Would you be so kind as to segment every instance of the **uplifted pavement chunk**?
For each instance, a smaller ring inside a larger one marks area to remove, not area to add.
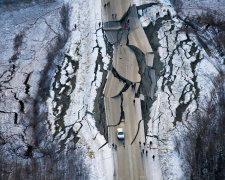
[[[151,47],[147,37],[144,31],[138,18],[137,10],[135,5],[131,7],[129,15],[129,22],[130,30],[128,38],[129,40],[129,45],[130,45],[134,46],[142,51],[145,55],[146,65],[152,67],[153,67],[153,63],[154,55]]]
[[[129,38],[129,45],[132,45],[138,48],[145,54],[151,52],[153,52],[146,35],[142,27],[140,25],[139,27],[129,33],[128,40]]]
[[[109,79],[108,77],[107,82],[104,92],[105,97],[113,97],[118,95],[124,87],[125,85],[126,84],[118,79],[119,78],[114,77],[114,76],[110,70],[109,72],[109,77],[108,75]]]
[[[145,56],[146,65],[152,67],[153,67],[154,54],[151,52],[150,53],[146,53]]]
[[[130,48],[125,45],[120,46],[119,44],[114,50],[115,51],[113,61],[113,67],[115,68],[119,75],[128,80],[132,82],[139,82],[141,81],[141,77],[139,73],[139,67],[137,62],[136,57],[134,53]]]
[[[116,21],[110,22],[112,21],[103,23],[103,30],[107,31],[110,30],[118,30],[122,29],[122,27],[120,23],[121,22],[114,22]]]

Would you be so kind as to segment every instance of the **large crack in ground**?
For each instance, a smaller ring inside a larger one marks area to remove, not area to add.
[[[195,74],[195,70],[197,63],[199,63],[201,59],[199,58],[200,54],[195,55],[198,48],[195,44],[196,43],[192,43],[191,48],[189,52],[186,52],[183,48],[183,45],[189,45],[188,42],[192,42],[191,41],[187,33],[186,32],[187,39],[180,41],[179,43],[174,50],[170,53],[168,49],[169,44],[168,43],[168,39],[166,39],[167,45],[167,56],[165,59],[169,58],[168,64],[170,68],[169,76],[165,77],[166,68],[164,67],[163,67],[162,63],[159,63],[160,68],[156,72],[156,73],[158,77],[163,76],[162,89],[163,92],[165,88],[166,85],[173,96],[172,88],[171,88],[173,84],[177,77],[176,74],[172,76],[173,69],[173,65],[172,61],[175,54],[178,53],[179,55],[179,48],[183,49],[184,53],[186,58],[189,59],[194,56],[196,56],[196,61],[190,63],[193,75],[192,82],[193,80],[193,84],[190,84],[190,82],[186,85],[185,85],[182,93],[179,102],[180,103],[176,109],[176,113],[175,118],[174,125],[176,125],[176,121],[181,121],[182,119],[182,115],[192,101],[194,99],[196,102],[198,104],[197,100],[199,95],[199,90],[197,81],[197,77]],[[156,20],[155,25],[152,23],[149,24],[148,27],[144,28],[146,34],[148,38],[154,52],[154,66],[158,64],[158,62],[160,62],[160,57],[157,50],[160,46],[158,37],[158,33],[159,29],[163,26],[163,22],[166,21],[172,21],[169,11],[168,14]],[[189,92],[193,92],[194,93],[194,97],[193,99],[191,97],[188,102],[184,102],[185,94]],[[171,108],[170,99],[170,94],[168,93],[169,108],[173,116],[173,112]],[[167,30],[171,32],[174,28],[174,26],[171,26],[170,30]],[[186,90],[187,86],[189,83],[190,85],[190,89]],[[178,30],[176,37],[176,39],[177,39],[179,32]],[[166,35],[164,31],[164,35],[165,37]]]
[[[127,92],[125,91],[128,90],[129,86],[130,88],[130,85],[126,83],[120,92],[116,95],[111,98],[115,98],[121,96],[123,92]]]
[[[195,69],[197,65],[202,59],[201,57],[200,59],[200,51],[198,51],[198,53],[196,55],[196,60],[190,63],[192,72],[193,75],[192,80],[193,83],[188,82],[188,84],[186,85],[190,85],[190,89],[189,90],[185,90],[187,89],[185,88],[189,86],[185,86],[184,87],[181,96],[179,100],[179,104],[180,103],[176,109],[176,116],[173,123],[175,127],[177,121],[181,122],[183,114],[194,99],[196,102],[197,108],[198,110],[198,101],[200,89],[199,89],[197,80],[197,76],[195,72]],[[194,93],[194,98],[190,98],[190,100],[189,101],[185,103],[185,96],[188,92],[192,92],[193,95]],[[187,120],[187,117],[186,118]]]
[[[160,3],[147,3],[139,6],[137,6],[137,10],[144,10],[155,5],[158,5]]]
[[[104,99],[103,91],[105,87],[105,85],[107,81],[107,77],[108,71],[103,68],[104,64],[102,61],[103,59],[100,49],[98,51],[98,56],[96,62],[96,66],[95,70],[100,64],[100,72],[102,72],[102,81],[100,86],[97,90],[97,94],[94,103],[94,117],[96,121],[96,123],[95,124],[99,132],[103,135],[104,135],[105,139],[108,140],[108,130],[107,126],[105,110]],[[108,66],[108,70],[111,69],[112,65],[113,51],[112,45],[108,42],[103,30],[105,45],[106,43],[106,52],[110,57],[110,61]]]
[[[139,69],[139,73],[141,76],[141,80],[139,89],[135,96],[139,97],[141,93],[142,94],[143,94],[145,98],[144,101],[141,101],[142,118],[144,121],[144,126],[145,134],[147,134],[148,127],[147,124],[150,118],[150,107],[152,106],[153,100],[151,97],[151,93],[150,92],[152,83],[151,78],[151,72],[152,68],[147,66],[146,67],[145,56],[141,50],[134,46],[130,45],[128,45],[135,54],[138,63]]]
[[[66,112],[70,105],[71,101],[70,95],[73,90],[75,89],[76,85],[76,71],[78,70],[79,66],[79,62],[77,61],[71,60],[73,59],[69,56],[68,55],[64,56],[66,57],[68,61],[67,64],[63,70],[59,65],[58,68],[58,72],[56,73],[55,80],[53,84],[53,90],[55,94],[54,96],[54,100],[52,101],[56,102],[56,106],[53,109],[53,114],[55,117],[56,118],[55,123],[55,132],[54,136],[56,136],[60,131],[61,130],[65,132],[64,117],[66,114]],[[60,80],[62,71],[66,69],[69,65],[70,62],[74,71],[73,74],[74,74],[71,78],[71,75],[70,77],[67,71],[66,72],[67,79],[65,83],[66,84],[61,84]]]

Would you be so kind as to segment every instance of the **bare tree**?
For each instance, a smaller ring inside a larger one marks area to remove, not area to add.
[[[216,179],[220,180],[225,179],[225,171],[224,173],[225,165],[225,80],[225,74],[222,70],[218,76],[213,79],[214,87],[211,92],[211,97],[205,102],[205,106],[198,110],[193,118],[193,122],[195,122],[195,126],[184,136],[183,141],[185,147],[187,147],[183,149],[184,158],[189,165],[191,170],[189,173],[190,179],[196,179],[200,180],[207,179]],[[182,143],[176,142],[177,146],[177,149],[180,149]]]

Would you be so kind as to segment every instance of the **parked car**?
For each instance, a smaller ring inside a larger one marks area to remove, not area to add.
[[[124,140],[124,133],[123,128],[117,128],[117,138],[120,140]]]

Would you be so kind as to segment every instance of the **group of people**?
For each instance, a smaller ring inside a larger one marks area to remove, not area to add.
[[[109,7],[110,7],[110,2],[108,2],[104,4],[104,8]],[[117,19],[117,14],[115,13],[116,14],[112,14],[112,19]]]
[[[131,82],[131,86],[135,93],[136,83]],[[135,100],[134,98],[133,103],[135,106]]]
[[[112,19],[117,19],[117,14],[112,14]]]
[[[144,147],[141,151],[140,153],[141,155],[142,158],[145,152],[146,156],[148,156],[148,150],[147,145],[144,141],[143,143],[143,147]],[[150,141],[149,146],[149,150],[151,150],[152,146],[152,141]],[[142,144],[140,140],[139,143],[139,148],[141,149]],[[155,159],[155,155],[152,156],[154,162]],[[146,146],[146,151],[145,149]]]
[[[125,29],[129,31],[130,29],[129,22],[130,22],[129,18],[128,18],[125,24]]]
[[[109,7],[110,6],[110,2],[108,2],[104,4],[104,8],[106,8],[108,6]]]
[[[112,145],[112,149],[113,147],[116,151],[117,149],[117,145],[113,143]]]
[[[113,143],[112,144],[112,149],[113,147],[116,151],[117,149],[117,145]],[[123,146],[125,149],[125,142],[123,140]]]
[[[142,158],[145,153],[147,157],[148,155],[148,148],[146,143],[144,141],[143,144],[143,148],[140,153]],[[117,145],[113,143],[112,144],[112,149],[113,147],[116,151],[117,149]],[[150,141],[149,146],[149,150],[151,150],[152,146],[152,141]],[[139,147],[141,150],[142,145],[141,141],[139,141]],[[152,156],[154,162],[155,159],[155,155]],[[125,143],[123,140],[123,147],[125,147]],[[146,150],[145,148],[146,146]]]

